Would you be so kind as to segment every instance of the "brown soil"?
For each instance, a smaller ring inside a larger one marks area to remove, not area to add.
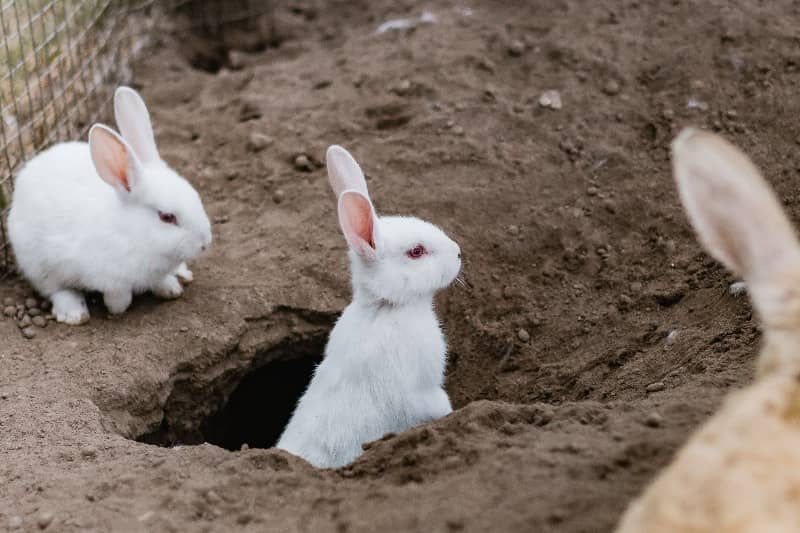
[[[730,278],[699,249],[680,209],[669,172],[668,142],[683,124],[719,129],[754,157],[797,217],[798,98],[797,4],[789,1],[706,3],[658,0],[514,2],[320,2],[286,6],[253,25],[262,35],[228,33],[212,43],[183,35],[165,38],[137,65],[135,81],[151,107],[163,156],[196,184],[214,221],[214,249],[193,264],[196,280],[180,300],[165,302],[141,296],[124,316],[111,319],[95,304],[91,323],[78,329],[52,324],[27,341],[10,318],[0,321],[0,527],[62,531],[610,531],[625,507],[729,390],[749,381],[759,336],[747,300],[727,294]],[[443,420],[374,442],[354,465],[337,470],[319,470],[269,446],[320,355],[329,328],[350,297],[345,251],[321,160],[330,143],[343,144],[363,163],[379,212],[416,215],[439,224],[462,245],[472,290],[450,287],[437,302],[452,350],[446,386],[458,410]],[[427,8],[439,21],[410,30],[376,35],[376,26],[392,17],[417,16]],[[22,281],[0,283],[0,297],[24,298],[31,291]],[[561,92],[561,110],[539,107],[539,95],[550,88]],[[258,152],[247,144],[252,132],[267,134],[273,142]],[[316,168],[297,171],[292,161],[306,153]]]

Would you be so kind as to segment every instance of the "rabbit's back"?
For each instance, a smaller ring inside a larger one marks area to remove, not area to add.
[[[84,277],[86,258],[96,244],[109,240],[102,237],[110,230],[108,226],[111,212],[119,201],[113,189],[99,179],[92,162],[88,143],[71,142],[56,145],[36,156],[23,167],[16,178],[8,224],[9,237],[19,266],[38,290],[46,295],[57,289],[64,278],[77,279]]]
[[[17,216],[27,214],[34,216],[42,213],[30,212],[29,208],[41,207],[49,213],[54,211],[70,209],[74,206],[80,208],[96,205],[100,202],[107,203],[115,197],[113,189],[101,181],[92,162],[88,143],[70,142],[58,144],[39,154],[23,166],[15,180],[14,203]]]

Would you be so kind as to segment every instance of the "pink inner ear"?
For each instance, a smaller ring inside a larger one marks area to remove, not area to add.
[[[92,154],[99,174],[105,181],[112,185],[117,185],[123,187],[126,191],[131,192],[128,175],[129,165],[129,156],[127,151],[121,142],[108,132],[101,129],[99,129],[93,133],[96,139],[92,146]]]
[[[114,142],[112,150],[113,154],[111,163],[114,167],[113,170],[119,181],[126,190],[130,193],[130,187],[128,177],[128,173],[129,163],[128,154],[124,147],[119,142]]]
[[[375,249],[374,235],[374,224],[372,208],[368,199],[361,194],[350,192],[345,192],[341,198],[341,210],[344,217],[342,221],[344,230],[347,238],[351,245],[355,245],[357,239],[367,244],[373,249]]]

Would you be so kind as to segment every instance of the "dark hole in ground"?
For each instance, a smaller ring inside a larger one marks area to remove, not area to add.
[[[248,370],[223,371],[210,382],[202,380],[203,370],[183,369],[180,377],[176,379],[171,393],[164,407],[164,416],[157,430],[138,436],[137,441],[161,446],[192,445],[207,442],[231,450],[239,450],[244,443],[251,447],[266,448],[274,446],[289,420],[297,402],[311,380],[315,367],[322,359],[330,325],[319,325],[301,334],[291,334],[264,352],[256,354]],[[236,353],[228,356],[235,359]]]
[[[289,420],[297,402],[305,390],[313,375],[314,369],[321,359],[309,356],[287,361],[280,361],[265,366],[247,375],[238,386],[221,412],[207,420],[202,430],[208,442],[230,450],[239,450],[244,443],[251,447],[267,448],[275,445]]]

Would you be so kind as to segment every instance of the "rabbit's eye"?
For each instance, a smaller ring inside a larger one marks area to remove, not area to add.
[[[167,224],[177,225],[177,219],[175,215],[171,213],[166,213],[159,211],[159,217],[161,221]]]
[[[416,259],[420,258],[427,253],[425,247],[421,245],[416,245],[416,246],[407,251],[406,254],[409,258]]]

